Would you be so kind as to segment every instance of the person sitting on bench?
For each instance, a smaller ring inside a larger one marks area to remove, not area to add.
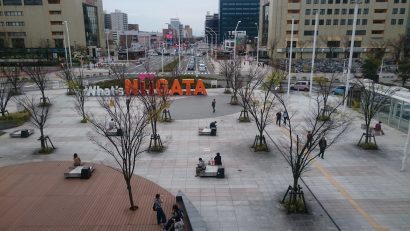
[[[214,164],[217,165],[222,165],[222,162],[221,157],[219,151],[214,158]]]
[[[83,165],[81,163],[81,159],[79,158],[77,153],[74,153],[73,158],[74,163],[73,164],[75,167]]]
[[[195,177],[199,176],[201,172],[202,172],[206,169],[206,165],[204,161],[203,162],[202,158],[199,158],[199,163],[197,165],[196,169],[196,173]]]
[[[210,134],[211,136],[215,136],[216,134],[217,129],[216,124],[218,122],[215,121],[213,122],[211,122],[210,125],[211,133]]]
[[[108,129],[111,130],[115,128],[115,124],[113,119],[112,118],[110,122],[109,120],[108,127]]]

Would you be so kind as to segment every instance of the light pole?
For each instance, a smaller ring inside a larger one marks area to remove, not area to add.
[[[212,28],[206,27],[206,29],[208,29],[215,34],[214,48],[215,50],[215,46],[217,49],[217,34]],[[215,60],[216,58],[216,51],[215,53]]]
[[[259,64],[259,41],[260,43],[259,36],[259,28],[258,23],[255,22],[256,28],[257,26],[257,30],[258,36],[256,37],[257,39],[257,64]]]
[[[128,45],[127,34],[125,30],[123,33],[125,36],[126,53],[127,65],[128,65],[129,60],[128,49]]]
[[[350,49],[348,65],[348,70],[346,78],[345,98],[344,103],[344,110],[346,110],[348,98],[349,86],[349,80],[351,73],[352,64],[353,52],[355,37],[357,21],[358,10],[358,6],[359,0],[356,0],[355,3],[354,14],[353,27],[351,39],[350,43]]]
[[[66,67],[69,68],[68,62],[67,49],[66,44],[66,40],[65,35],[63,35],[63,39],[64,47],[65,55]]]
[[[210,49],[212,53],[213,50],[212,42],[213,40],[213,36],[210,31],[206,31],[211,37],[211,39],[210,46],[211,44]],[[211,55],[211,57],[212,57],[212,56]]]
[[[291,36],[290,44],[289,57],[289,65],[288,69],[289,67],[288,80],[287,97],[289,97],[290,93],[290,86],[291,70],[292,59],[293,49],[293,40],[294,24],[294,19],[292,16]]]
[[[107,55],[108,58],[107,63],[109,64],[111,59],[110,56],[109,43],[108,36],[109,32],[107,29],[106,31],[105,34],[106,32],[106,37],[107,49],[108,57]]]
[[[316,44],[317,37],[318,21],[318,11],[316,11],[315,21],[314,34],[313,46],[312,57],[311,71],[310,76],[309,98],[309,103],[312,96],[313,81],[314,69],[315,60]],[[303,53],[302,54],[303,56]]]
[[[234,31],[234,55],[233,53],[234,57],[234,63],[236,59],[236,37],[238,25],[241,23],[240,19],[237,23],[237,24]]]
[[[69,51],[70,69],[71,67],[72,69],[72,63],[71,52],[71,48],[69,36],[68,23],[68,21],[63,21],[65,25],[66,29],[67,36],[67,40]]]
[[[164,71],[164,57],[163,59],[164,55],[163,57],[164,50],[164,46],[165,46],[163,42],[162,45],[161,55],[162,69],[162,74]]]
[[[179,58],[178,65],[178,70],[180,70],[181,60],[181,44],[180,40],[181,41],[180,39],[181,35],[180,37],[180,32],[179,28],[175,28],[172,24],[166,23],[166,24],[170,26],[176,30],[177,30],[178,34],[178,54]]]

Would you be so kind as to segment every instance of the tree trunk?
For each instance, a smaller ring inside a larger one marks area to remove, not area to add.
[[[41,149],[44,150],[45,150],[46,146],[45,143],[44,134],[43,127],[40,127],[40,131],[41,137],[40,135]]]
[[[300,176],[298,175],[295,176],[294,174],[293,179],[293,192],[294,192],[291,196],[290,201],[291,199],[291,205],[293,201],[293,203],[296,203],[297,194],[296,193],[298,190],[298,181]]]
[[[263,130],[262,130],[260,131],[259,132],[259,136],[260,134],[259,139],[259,145],[262,146],[263,142]]]
[[[133,211],[139,208],[136,206],[135,206],[133,199],[131,184],[130,183],[131,179],[127,177],[125,177],[126,179],[127,188],[129,196],[130,206],[130,208],[129,209]]]
[[[368,136],[370,128],[370,124],[366,124],[366,132],[365,139],[365,143],[368,144],[369,142],[370,137]]]
[[[2,118],[3,117],[5,117],[5,108],[3,109],[1,109]]]
[[[44,105],[42,106],[45,106],[47,102],[46,101],[44,90],[44,89],[41,91],[42,95],[42,100]]]

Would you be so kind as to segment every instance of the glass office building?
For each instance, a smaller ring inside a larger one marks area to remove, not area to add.
[[[219,31],[220,32],[219,41],[221,42],[231,37],[233,33],[229,33],[234,31],[238,21],[241,21],[236,31],[246,31],[247,39],[250,40],[254,40],[255,37],[257,37],[257,27],[254,23],[259,23],[259,12],[260,0],[220,0],[219,5],[219,18],[220,16]]]

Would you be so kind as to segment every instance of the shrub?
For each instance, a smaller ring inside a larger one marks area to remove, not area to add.
[[[255,152],[264,151],[269,151],[268,146],[267,144],[258,145],[260,144],[256,145],[251,147],[253,148]]]
[[[363,142],[359,144],[360,147],[365,150],[377,150],[378,148],[377,144],[369,142],[370,143],[368,143]]]

